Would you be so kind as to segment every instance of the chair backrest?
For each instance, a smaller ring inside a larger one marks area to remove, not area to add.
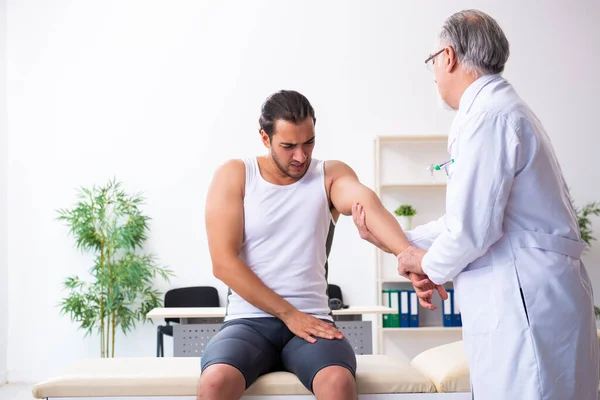
[[[341,289],[338,285],[332,284],[328,284],[328,295],[329,299],[336,298],[340,300],[343,304],[343,299]]]
[[[344,304],[341,289],[339,286],[332,284],[328,284],[328,288],[329,306],[331,310],[339,310],[344,308],[348,308],[348,306]]]
[[[164,307],[219,307],[220,305],[219,297],[217,289],[211,286],[197,286],[193,287],[184,287],[168,290],[165,294]],[[180,322],[179,318],[166,318],[165,322]]]

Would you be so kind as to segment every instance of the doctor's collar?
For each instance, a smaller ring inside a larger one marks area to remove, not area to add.
[[[465,91],[461,97],[459,103],[459,107],[458,111],[466,114],[469,110],[475,99],[479,93],[486,85],[495,80],[502,77],[498,74],[489,74],[481,77],[474,81]]]

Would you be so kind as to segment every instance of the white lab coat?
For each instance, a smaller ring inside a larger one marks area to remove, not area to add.
[[[423,269],[433,282],[441,284],[453,279],[456,298],[462,314],[464,343],[470,370],[472,391],[475,399],[522,400],[596,400],[599,377],[599,347],[594,315],[592,287],[581,258],[586,243],[581,240],[567,187],[550,142],[540,122],[505,79],[498,75],[487,75],[474,82],[463,95],[449,135],[448,150],[455,162],[449,166],[445,216],[406,233],[413,245],[429,250],[422,261]]]

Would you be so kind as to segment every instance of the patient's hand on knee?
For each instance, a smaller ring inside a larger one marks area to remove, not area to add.
[[[341,339],[345,336],[331,324],[295,309],[281,318],[291,332],[311,343],[315,343],[317,341],[314,337],[319,337],[327,339]]]

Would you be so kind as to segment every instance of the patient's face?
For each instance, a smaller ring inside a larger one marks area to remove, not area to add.
[[[270,154],[281,173],[295,179],[300,179],[306,172],[310,163],[315,141],[315,132],[313,120],[310,117],[297,124],[283,120],[276,121],[274,132],[270,142],[264,144],[270,148]],[[265,142],[266,133],[263,137],[263,142]]]

